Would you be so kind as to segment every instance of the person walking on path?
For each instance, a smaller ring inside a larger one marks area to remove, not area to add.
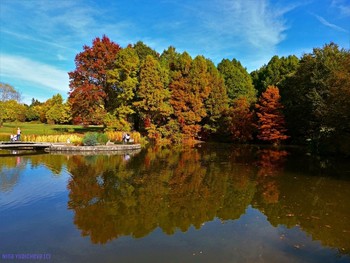
[[[20,140],[21,132],[20,128],[18,126],[17,133],[17,141],[19,141]]]

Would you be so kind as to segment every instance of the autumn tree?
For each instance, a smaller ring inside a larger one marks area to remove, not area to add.
[[[192,63],[189,78],[190,76],[190,90],[187,95],[189,100],[186,103],[190,110],[188,116],[187,114],[188,124],[189,124],[184,131],[188,130],[188,134],[196,135],[200,132],[201,128],[200,122],[201,122],[203,118],[207,116],[206,106],[205,102],[208,98],[211,91],[211,86],[209,82],[208,66],[207,61],[203,56],[197,56]]]
[[[0,101],[0,126],[1,126],[3,122],[10,121],[10,122],[17,121],[25,121],[25,119],[26,107],[22,104],[15,100],[8,100],[6,101]]]
[[[70,83],[69,102],[74,120],[75,123],[93,124],[102,123],[103,117],[110,108],[110,104],[113,104],[113,97],[109,96],[111,87],[107,80],[106,72],[114,68],[114,62],[117,54],[121,48],[116,44],[110,40],[107,36],[103,36],[102,39],[98,38],[94,39],[92,43],[92,47],[86,46],[83,47],[84,51],[78,54],[75,58],[76,69],[69,73]]]
[[[225,122],[225,127],[232,141],[243,143],[249,141],[253,139],[254,127],[254,118],[253,113],[250,108],[250,104],[248,102],[246,98],[240,98],[235,100],[233,105],[227,110],[226,115]]]
[[[47,109],[45,115],[47,122],[47,123],[54,124],[62,124],[67,123],[71,120],[70,109],[69,105],[66,103],[64,103],[62,96],[59,94],[55,94],[52,98],[47,100],[44,104],[44,107]]]
[[[149,138],[156,140],[162,138],[162,129],[165,124],[167,124],[169,116],[172,112],[172,108],[169,102],[170,96],[170,92],[166,84],[166,76],[163,75],[163,72],[159,63],[153,56],[147,55],[145,59],[141,64],[139,77],[140,81],[137,91],[137,99],[134,104],[144,124],[144,126],[148,133]]]
[[[274,144],[278,144],[282,141],[287,139],[285,124],[284,116],[282,112],[283,105],[280,102],[281,97],[280,96],[278,87],[273,86],[269,86],[262,94],[256,106],[257,115],[258,119],[258,128],[259,132],[257,136],[259,140],[270,142]]]
[[[20,104],[21,96],[20,92],[19,92],[12,86],[8,84],[1,82],[0,83],[0,127],[1,127],[4,121],[24,121],[25,119],[25,113],[26,109],[24,105]]]
[[[114,64],[113,69],[108,71],[108,82],[111,88],[110,90],[109,97],[113,98],[113,103],[111,106],[110,112],[116,119],[116,128],[123,130],[131,130],[131,124],[129,120],[130,116],[135,113],[132,104],[135,96],[135,92],[139,84],[138,76],[139,72],[140,62],[139,58],[135,50],[130,46],[127,47],[118,52]]]
[[[194,113],[190,114],[190,109],[187,104],[187,100],[189,100],[190,83],[189,74],[191,66],[192,59],[188,53],[184,52],[185,53],[181,54],[176,62],[176,66],[174,66],[174,70],[171,73],[171,81],[169,85],[169,88],[171,92],[171,97],[170,102],[174,110],[174,117],[176,121],[183,132],[184,127],[186,128],[189,123],[188,119],[189,115],[193,116]],[[190,132],[189,130],[186,132]]]
[[[210,92],[208,96],[204,101],[206,112],[206,116],[202,119],[201,123],[202,129],[202,137],[206,138],[213,135],[217,134],[222,124],[221,122],[224,112],[226,112],[229,106],[228,104],[229,100],[227,93],[226,87],[223,78],[213,63],[213,62],[207,59],[207,73],[208,85]]]
[[[188,53],[184,52],[179,58],[176,63],[175,69],[172,73],[172,80],[169,87],[172,94],[170,102],[174,109],[174,114],[181,128],[181,130],[185,137],[191,139],[197,136],[201,129],[200,123],[202,118],[206,116],[205,101],[208,97],[210,90],[208,83],[207,70],[207,64],[205,58],[201,56],[197,56],[193,61]]]

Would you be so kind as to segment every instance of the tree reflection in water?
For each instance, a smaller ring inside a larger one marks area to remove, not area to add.
[[[277,182],[276,178],[280,177],[284,167],[284,163],[288,154],[288,152],[284,150],[280,150],[276,148],[270,148],[268,149],[262,149],[257,152],[258,156],[258,166],[259,168],[257,174],[257,182],[258,186],[257,187],[260,194],[263,199],[266,203],[277,203],[279,200],[280,191],[279,193],[278,180]]]
[[[178,231],[186,231],[191,227],[200,228],[203,224],[216,218],[223,220],[235,220],[244,214],[249,205],[258,209],[267,216],[270,223],[274,226],[282,224],[289,228],[298,227],[312,236],[314,240],[319,240],[325,245],[336,248],[342,253],[350,253],[350,237],[349,221],[350,205],[348,201],[350,197],[350,187],[349,180],[342,181],[316,176],[312,176],[286,171],[285,166],[293,166],[295,161],[285,150],[267,149],[257,151],[251,147],[243,147],[216,149],[203,147],[180,150],[148,148],[126,162],[122,156],[97,156],[93,157],[71,156],[67,162],[68,169],[72,176],[68,186],[70,199],[68,205],[75,213],[74,223],[82,232],[82,236],[89,236],[93,243],[105,243],[121,236],[144,237],[159,227],[165,234],[172,234]],[[302,165],[299,158],[297,164]]]

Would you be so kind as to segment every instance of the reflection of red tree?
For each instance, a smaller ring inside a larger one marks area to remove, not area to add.
[[[285,158],[288,154],[285,150],[271,149],[264,149],[259,152],[259,159],[258,163],[259,169],[257,174],[258,176],[257,180],[260,187],[262,191],[262,196],[267,203],[274,203],[278,202],[279,198],[279,192],[278,185],[276,179],[280,173],[283,168]]]

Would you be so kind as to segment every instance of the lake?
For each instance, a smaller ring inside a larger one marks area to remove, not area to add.
[[[301,148],[293,147],[276,149],[264,146],[242,146],[222,144],[201,144],[193,148],[177,149],[150,148],[128,153],[97,155],[79,155],[35,152],[20,152],[0,151],[0,262],[213,262],[350,262],[350,160],[326,158],[311,155]]]

